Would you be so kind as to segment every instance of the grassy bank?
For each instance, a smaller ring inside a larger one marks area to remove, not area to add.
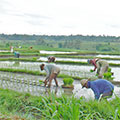
[[[51,55],[52,56],[62,58],[70,58],[83,59],[90,59],[99,58],[107,60],[120,60],[120,58],[114,58],[106,57],[102,57],[88,56],[78,56],[76,55],[72,56],[74,55],[70,55],[66,54],[68,55],[64,55],[58,54],[60,55],[56,54],[58,55],[54,54],[51,54]],[[40,56],[45,57],[46,57],[50,56],[49,54],[40,54]]]
[[[18,58],[24,60],[25,58],[23,57],[27,57],[28,56],[31,60],[34,56],[34,59],[36,56],[36,59],[42,57],[44,57],[53,56],[57,58],[55,59],[60,58],[66,58],[81,59],[93,59],[98,58],[106,60],[120,60],[120,58],[114,58],[106,57],[102,57],[88,56],[82,56],[72,55],[64,54],[66,55],[58,54],[60,55],[56,54],[50,54],[52,55],[46,54],[32,53],[22,53],[24,54],[20,54],[20,58]],[[2,60],[9,59],[11,60],[16,58],[15,57],[13,54],[0,54],[0,57],[4,57],[2,58],[0,58],[1,60],[4,59]],[[8,58],[11,57],[13,58]],[[21,58],[22,56],[23,58]]]
[[[32,58],[0,58],[0,61],[18,61],[31,62],[38,62],[34,56],[33,58]],[[43,62],[44,61],[39,61],[39,62]]]
[[[46,74],[47,73],[42,73],[39,71],[33,71],[24,69],[20,69],[6,68],[0,68],[0,71],[9,72],[20,73],[24,73],[28,74],[37,75],[45,76]],[[58,77],[63,78],[69,78],[70,77],[74,79],[79,80],[84,79],[76,76],[75,77],[73,76],[63,74],[59,74]]]
[[[29,58],[0,58],[0,61],[18,61],[31,62],[46,62],[41,60],[36,60],[36,57],[34,57],[32,58],[27,59]],[[80,65],[90,65],[86,62],[82,62],[74,61],[56,61],[56,63],[63,64],[67,64]],[[109,64],[110,66],[114,66],[119,67],[120,65],[120,64],[110,63]]]
[[[35,71],[23,69],[19,69],[7,68],[0,68],[0,71],[9,72],[17,73],[21,73],[22,75],[22,73],[34,75],[46,76],[46,73],[42,73],[39,71]],[[95,80],[98,78],[96,76],[89,78],[91,77],[87,78],[87,77],[82,78],[84,77],[72,76],[64,74],[60,74],[59,73],[58,78],[73,78],[75,80],[90,79],[88,80]],[[120,82],[118,81],[109,80],[113,83],[113,84],[118,86],[119,84],[120,86]]]
[[[62,95],[61,97],[57,97],[53,94],[50,94],[48,97],[44,96],[31,96],[30,94],[26,93],[20,93],[10,90],[6,90],[0,89],[0,112],[5,118],[6,114],[8,116],[16,116],[24,118],[23,120],[39,120],[37,119],[46,120],[91,120],[119,120],[120,118],[120,108],[119,104],[120,102],[120,98],[116,97],[114,100],[107,102],[109,101],[104,100],[100,102],[91,100],[87,101],[82,97],[78,99],[73,96],[69,97]],[[11,119],[5,119],[8,120],[13,120]]]

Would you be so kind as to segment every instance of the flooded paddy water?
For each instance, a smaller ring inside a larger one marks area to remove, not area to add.
[[[81,62],[87,62],[87,59],[83,59],[71,58],[62,58],[56,57],[56,61],[68,61]],[[108,63],[120,64],[120,60],[107,60]],[[45,57],[41,57],[37,60],[47,61],[47,58]]]
[[[57,51],[48,51],[42,50],[41,49],[40,54],[69,54],[78,53],[76,52],[69,52]]]
[[[82,96],[83,96],[87,99],[94,99],[94,95],[92,90],[90,89],[85,89],[87,88],[82,89],[81,85],[79,80],[75,80],[73,84],[74,86],[74,90],[62,88],[61,85],[63,84],[63,80],[62,78],[58,78],[59,87],[56,87],[55,84],[54,79],[52,82],[52,86],[51,88],[47,88],[43,87],[43,84],[41,84],[40,85],[39,80],[44,80],[45,78],[45,76],[40,76],[24,74],[7,72],[0,72],[0,87],[5,88],[6,88],[21,92],[27,92],[33,95],[38,95],[36,96],[43,95],[49,95],[51,92],[59,96],[62,94],[73,95],[73,94],[78,98]],[[95,72],[91,73],[89,69],[93,69],[93,66],[77,65],[59,64],[55,64],[60,67],[61,71],[61,74],[66,74],[72,76],[84,77],[89,78],[93,77],[96,73]],[[39,65],[42,63],[40,62],[24,62],[12,61],[14,62],[8,61],[0,61],[0,68],[5,68],[22,69],[35,71],[39,71],[40,70]],[[114,72],[114,81],[120,81],[119,75],[120,67],[110,67],[112,68],[112,72]],[[74,61],[87,62],[87,59],[68,58],[56,58],[56,60],[61,61]],[[53,54],[62,54],[75,53],[73,52],[62,52],[52,51],[54,52],[48,51],[41,51],[41,53],[46,54],[50,53]],[[45,61],[47,61],[47,57],[41,57],[39,58],[39,56],[19,56],[22,58],[29,58],[36,57],[39,59]],[[120,58],[120,56],[108,55],[95,55],[93,56],[100,57],[119,58]],[[114,90],[115,95],[120,96],[120,86],[118,85],[116,86],[115,84],[115,92]],[[110,63],[113,63],[120,64],[120,61],[118,60],[106,60]],[[10,57],[14,57],[12,56],[7,56]],[[115,97],[113,94],[113,98]],[[42,72],[44,72],[43,70]]]
[[[96,72],[92,72],[91,74],[90,70],[94,68],[94,66],[78,65],[62,64],[55,64],[60,67],[62,75],[63,74],[65,74],[73,76],[86,77],[95,76]],[[40,66],[41,62],[25,62],[11,61],[13,62],[9,61],[0,61],[0,68],[7,68],[22,69],[35,71],[39,71],[40,69],[39,64]],[[113,73],[114,71],[114,76],[113,76],[115,81],[120,81],[119,73],[120,69],[120,67],[111,67],[112,71]],[[40,71],[43,72],[45,71]]]
[[[52,82],[52,86],[49,90],[49,88],[42,87],[44,86],[39,83],[39,80],[44,80],[45,78],[45,76],[38,76],[25,74],[6,72],[0,72],[0,85],[2,88],[6,88],[11,89],[22,92],[29,92],[30,94],[37,95],[42,95],[46,94],[47,95],[51,92],[52,92],[59,96],[60,95],[63,93],[70,95],[74,94],[77,98],[83,96],[87,99],[91,98],[92,100],[94,97],[94,95],[91,89],[85,89],[87,88],[82,89],[79,80],[75,80],[73,84],[74,84],[74,88],[73,90],[60,88],[63,83],[63,79],[58,77],[59,87],[55,87],[54,79]],[[91,73],[89,69],[93,69],[93,66],[77,65],[70,65],[62,64],[58,64],[56,65],[60,67],[62,73],[73,76],[86,77],[90,77],[95,76],[96,73],[95,72]],[[18,62],[12,61],[14,62],[6,61],[0,61],[0,67],[2,68],[6,68],[23,69],[35,71],[36,70],[40,70],[39,65],[42,63],[38,62]],[[120,67],[110,67],[112,68],[112,72],[114,72],[114,76],[113,76],[115,81],[120,81],[119,76]],[[118,96],[120,96],[120,88],[119,86],[115,86],[115,94]]]
[[[39,96],[48,95],[51,93],[53,93],[57,95],[58,96],[60,96],[62,94],[70,95],[70,96],[74,94],[76,98],[77,97],[78,98],[82,96],[86,98],[87,99],[94,99],[94,95],[91,89],[82,88],[84,89],[82,89],[80,82],[81,81],[75,80],[73,84],[74,85],[74,89],[73,90],[71,89],[66,89],[61,87],[61,86],[63,83],[63,82],[62,78],[58,78],[59,87],[57,87],[56,88],[55,83],[53,79],[51,88],[43,87],[43,84],[41,84],[40,85],[39,80],[44,80],[45,77],[43,76],[39,76],[24,74],[16,73],[4,72],[0,72],[0,87],[6,89],[11,89],[16,91],[29,93],[33,95]],[[113,97],[114,99],[115,95],[120,96],[120,87],[115,86],[115,89]]]

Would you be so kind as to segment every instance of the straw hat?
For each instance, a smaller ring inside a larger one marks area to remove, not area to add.
[[[82,86],[82,88],[86,86],[83,86],[89,81],[86,79],[81,80],[80,82]]]

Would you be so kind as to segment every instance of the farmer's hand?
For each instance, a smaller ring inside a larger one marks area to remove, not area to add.
[[[101,80],[102,76],[103,75],[98,75],[98,79],[99,77]]]

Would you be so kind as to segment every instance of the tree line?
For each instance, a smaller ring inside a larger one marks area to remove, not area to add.
[[[100,36],[90,35],[68,35],[70,36],[64,35],[29,35],[23,34],[25,35],[19,34],[14,34],[10,35],[6,34],[0,34],[0,41],[2,42],[4,41],[5,46],[8,47],[12,45],[18,46],[21,45],[25,45],[25,44],[29,46],[34,45],[42,46],[43,47],[60,48],[78,49],[79,50],[87,50],[96,51],[94,50],[101,51],[118,51],[120,50],[119,45],[120,47],[120,37],[112,36],[98,35]]]
[[[32,35],[22,34],[24,35],[20,34],[10,34],[12,35],[4,34],[0,34],[0,40],[41,40],[39,39],[46,40],[54,40],[58,41],[65,40],[72,40],[87,41],[93,41],[97,42],[101,41],[106,42],[113,42],[120,41],[120,37],[112,36],[98,35],[100,36],[90,35],[85,35],[87,36],[83,35],[67,35],[69,36],[65,35]]]

